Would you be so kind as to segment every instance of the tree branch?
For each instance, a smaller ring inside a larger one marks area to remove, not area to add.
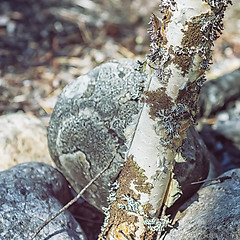
[[[157,218],[164,205],[171,207],[181,194],[180,186],[174,176],[173,170],[175,162],[183,159],[181,152],[181,147],[188,129],[196,120],[198,96],[205,79],[205,73],[209,66],[212,56],[212,49],[214,42],[219,36],[223,29],[222,19],[229,0],[163,0],[160,9],[163,14],[162,20],[153,14],[150,21],[151,27],[149,31],[151,39],[150,50],[145,66],[150,66],[150,70],[142,69],[149,72],[149,88],[143,94],[142,100],[144,104],[136,127],[134,136],[126,156],[126,162],[117,181],[119,186],[106,213],[105,224],[98,239],[120,240],[123,234],[128,237],[133,236],[135,240],[150,239],[155,239],[157,232],[164,232],[169,223],[165,215],[162,219]]]

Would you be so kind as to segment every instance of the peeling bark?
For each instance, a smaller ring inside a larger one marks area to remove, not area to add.
[[[151,51],[146,62],[143,66],[151,66],[143,71],[151,71],[151,80],[142,102],[144,103],[131,144],[128,151],[126,162],[111,194],[109,199],[111,203],[106,212],[106,219],[99,239],[115,240],[119,239],[155,239],[158,232],[163,232],[170,222],[167,217],[158,218],[163,206],[171,207],[181,194],[178,182],[174,179],[173,170],[175,162],[182,160],[181,147],[188,128],[195,122],[197,110],[197,102],[200,90],[205,80],[205,73],[210,63],[213,44],[223,29],[222,20],[226,8],[230,1],[226,0],[163,0],[160,9],[163,14],[162,20],[153,14],[150,21]]]

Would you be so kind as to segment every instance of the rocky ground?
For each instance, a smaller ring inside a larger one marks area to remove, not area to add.
[[[149,19],[151,12],[157,13],[158,3],[146,2],[142,0],[107,1],[101,0],[94,1],[88,0],[64,0],[60,1],[52,0],[31,1],[27,0],[16,0],[12,1],[2,0],[0,4],[0,87],[1,94],[0,99],[0,114],[19,111],[29,112],[41,118],[47,124],[57,97],[65,85],[80,75],[84,74],[97,65],[111,59],[127,58],[144,59],[149,49],[149,38],[147,32]],[[240,64],[239,23],[240,2],[234,0],[226,15],[225,22],[225,30],[223,35],[216,43],[212,68],[209,74],[209,78],[214,78],[237,68]]]
[[[95,1],[87,0],[43,0],[39,1],[29,0],[16,0],[12,1],[2,0],[0,4],[0,115],[19,112],[20,111],[35,116],[43,122],[42,127],[48,126],[49,119],[57,98],[64,86],[80,75],[85,74],[94,67],[111,59],[128,58],[143,59],[148,52],[149,38],[146,30],[151,12],[157,12],[158,4],[141,0],[108,1],[100,0]],[[220,108],[206,113],[202,112],[201,119],[198,129],[208,148],[216,159],[215,166],[219,174],[231,169],[240,167],[240,138],[239,134],[240,110],[240,91],[232,98],[228,98]],[[212,67],[208,74],[209,79],[215,78],[239,68],[240,64],[240,4],[238,0],[234,0],[226,15],[225,22],[225,31],[221,38],[217,40],[213,55],[213,62]],[[81,201],[71,209],[75,218],[81,225],[89,240],[95,240],[104,216],[85,202]],[[0,127],[0,134],[5,136],[5,131]],[[20,148],[23,142],[20,135]],[[230,91],[221,93],[226,96]],[[220,94],[221,88],[214,94]]]

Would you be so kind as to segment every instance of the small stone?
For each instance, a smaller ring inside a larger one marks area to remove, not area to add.
[[[52,164],[52,160],[51,159],[48,151],[47,140],[47,132],[46,128],[40,120],[35,117],[28,114],[20,113],[15,113],[11,114],[0,116],[0,154],[1,158],[0,163],[0,172],[20,163],[32,161],[32,160]]]
[[[0,173],[0,239],[28,240],[45,221],[60,210],[71,198],[67,182],[61,173],[49,165],[43,163],[31,162],[20,164]],[[35,239],[38,240],[48,239],[61,240],[87,240],[81,228],[67,209],[46,226],[42,230]]]
[[[177,221],[174,226],[163,240],[170,240],[175,239],[188,240],[199,239],[197,240],[234,239],[240,239],[240,209],[239,205],[240,199],[240,169],[235,169],[227,172],[219,177],[223,177],[221,181],[215,181],[204,184],[200,190],[188,201],[180,208],[176,216]],[[224,179],[224,177],[229,177]]]

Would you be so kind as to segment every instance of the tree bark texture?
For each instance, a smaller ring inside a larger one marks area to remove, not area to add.
[[[106,212],[105,222],[99,239],[117,240],[128,239],[155,239],[158,232],[163,232],[170,222],[167,217],[158,218],[164,206],[171,207],[181,194],[180,186],[174,177],[173,170],[175,162],[182,161],[181,147],[188,128],[196,121],[197,103],[200,90],[205,80],[205,72],[210,64],[213,44],[223,29],[222,20],[227,5],[231,1],[223,0],[163,0],[159,9],[163,14],[161,21],[156,15],[152,15],[150,23],[151,51],[146,62],[142,65],[143,71],[149,71],[151,76],[148,87],[142,97],[143,106],[137,122],[137,126],[131,143],[127,152],[126,162],[116,183],[113,188],[109,199],[111,203]]]

